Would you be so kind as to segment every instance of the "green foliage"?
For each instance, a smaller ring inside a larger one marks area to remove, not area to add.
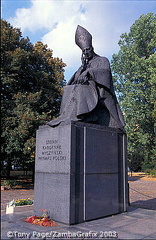
[[[156,169],[145,169],[145,173],[146,173],[153,177],[156,177]]]
[[[122,34],[119,42],[120,50],[118,54],[114,54],[112,62],[113,75],[116,89],[126,122],[126,128],[128,136],[128,154],[129,166],[135,171],[140,170],[148,165],[148,168],[152,168],[156,167],[156,161],[154,157],[156,152],[154,147],[155,145],[155,132],[154,132],[156,112],[155,106],[156,87],[155,89],[156,69],[156,15],[152,13],[147,13],[149,14],[139,16],[141,17],[131,26],[129,33]]]
[[[20,185],[20,182],[15,180],[5,180],[4,183],[3,181],[1,185],[4,186],[10,186],[8,187],[12,188],[16,186]]]
[[[41,125],[57,116],[59,110],[61,98],[61,92],[64,85],[64,69],[65,65],[60,58],[53,58],[52,54],[52,50],[48,49],[41,41],[33,45],[28,38],[23,38],[19,29],[13,28],[10,24],[3,20],[1,20],[1,68],[2,90],[2,106],[1,110],[2,114],[2,141],[3,139],[2,149],[3,159],[6,159],[10,165],[13,164],[30,168],[32,162],[34,162],[35,142],[35,137],[36,129]]]
[[[15,206],[19,206],[28,205],[32,205],[33,204],[33,200],[29,198],[27,199],[17,199],[15,202]]]
[[[10,181],[8,180],[6,180],[2,182],[1,185],[4,186],[10,185]]]

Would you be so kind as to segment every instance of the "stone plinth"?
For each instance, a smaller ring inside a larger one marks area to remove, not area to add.
[[[53,128],[48,126],[42,126],[37,132],[36,153],[35,176],[35,194],[34,209],[36,214],[41,214],[40,209],[46,209],[50,212],[50,216],[57,221],[69,224],[74,224],[119,213],[126,211],[128,198],[127,195],[127,178],[125,150],[126,148],[126,137],[120,130],[96,125],[77,122],[71,122],[70,124]]]

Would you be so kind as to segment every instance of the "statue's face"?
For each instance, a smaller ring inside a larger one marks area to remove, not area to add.
[[[89,60],[90,59],[92,58],[94,53],[93,48],[94,47],[87,47],[89,48],[84,48],[82,51],[85,58]]]

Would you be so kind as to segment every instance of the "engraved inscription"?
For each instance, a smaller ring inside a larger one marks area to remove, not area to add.
[[[52,160],[57,161],[58,159],[58,161],[62,160],[66,160],[66,157],[63,152],[62,147],[58,140],[46,140],[45,143],[46,144],[42,146],[42,151],[39,153],[41,154],[38,158],[38,160]]]

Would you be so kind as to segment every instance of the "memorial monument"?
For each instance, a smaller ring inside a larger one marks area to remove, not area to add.
[[[100,56],[95,53],[92,44],[92,36],[87,30],[78,25],[75,35],[75,41],[82,51],[82,65],[71,78],[64,90],[61,105],[59,117],[49,122],[45,126],[41,126],[37,132],[36,143],[35,184],[35,194],[34,209],[37,215],[41,209],[47,209],[54,220],[70,224],[74,224],[119,213],[126,211],[128,198],[126,166],[126,134],[124,128],[124,120],[114,91],[110,66],[108,59]]]

